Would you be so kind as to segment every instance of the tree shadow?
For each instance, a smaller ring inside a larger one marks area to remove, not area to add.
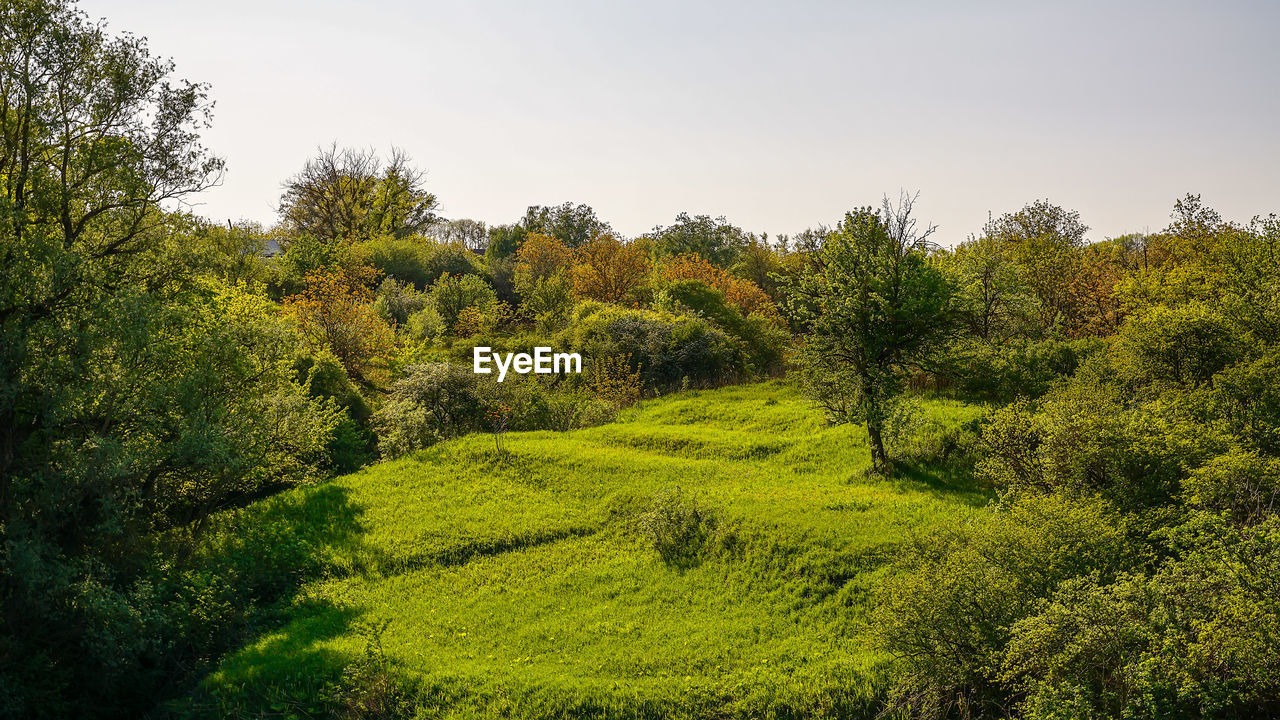
[[[973,507],[985,506],[994,495],[974,475],[971,467],[964,463],[930,463],[900,460],[894,461],[891,473],[880,479],[901,491],[923,492],[937,498],[956,500]]]
[[[322,578],[348,575],[368,557],[361,507],[351,501],[349,489],[330,483],[285,492],[220,516],[213,529],[186,556],[166,567],[165,588],[179,628],[168,664],[175,682],[159,697],[171,699],[156,709],[155,717],[201,716],[218,717],[235,716],[228,704],[244,708],[269,708],[283,696],[317,699],[321,684],[335,677],[352,657],[322,646],[326,640],[345,634],[361,612],[306,596],[305,586]]]

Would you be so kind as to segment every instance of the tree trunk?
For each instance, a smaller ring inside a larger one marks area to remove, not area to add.
[[[868,443],[871,455],[873,471],[879,474],[887,475],[889,471],[889,464],[882,437],[881,424],[879,418],[868,416],[867,423]]]

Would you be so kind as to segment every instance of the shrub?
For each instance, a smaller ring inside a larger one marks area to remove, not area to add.
[[[374,267],[387,276],[422,289],[427,287],[443,274],[452,276],[477,274],[479,270],[474,255],[461,244],[438,243],[417,237],[403,238],[381,237],[353,246],[352,257],[356,262]]]
[[[432,287],[429,296],[430,302],[450,332],[456,331],[460,317],[469,308],[473,308],[482,313],[491,308],[497,301],[495,292],[479,277],[475,275],[454,276],[442,274]]]
[[[1244,344],[1226,318],[1198,302],[1176,307],[1155,307],[1129,319],[1117,337],[1114,366],[1120,376],[1136,387],[1155,390],[1196,388],[1207,384],[1214,375],[1238,359]]]
[[[522,297],[522,313],[535,323],[536,329],[541,333],[550,334],[562,329],[567,325],[575,303],[575,298],[571,284],[563,275],[554,275],[546,278],[531,278],[523,282]]]
[[[677,487],[662,492],[657,495],[647,511],[640,516],[640,527],[643,534],[666,564],[676,567],[689,567],[696,564],[703,549],[718,524],[717,516],[714,512],[698,503],[695,498],[685,494]]]
[[[395,457],[480,428],[484,420],[486,408],[477,390],[476,376],[468,368],[445,363],[410,366],[406,376],[393,384],[391,395],[373,417],[379,436],[379,448],[385,457]]]
[[[773,325],[780,327],[785,325],[780,313],[768,295],[752,281],[733,275],[713,265],[695,254],[685,254],[667,259],[660,269],[660,279],[664,284],[683,280],[697,280],[721,292],[726,302],[736,308],[745,316],[757,314]]]
[[[986,456],[978,465],[978,474],[1000,490],[1043,492],[1058,491],[1102,494],[1125,509],[1134,511],[1170,505],[1179,497],[1185,471],[1226,450],[1227,439],[1205,427],[1158,408],[1130,409],[1117,389],[1102,383],[1079,381],[1047,395],[1037,411],[1029,403],[1021,402],[992,413],[991,421],[982,432],[982,445]]]
[[[588,358],[627,357],[639,370],[645,387],[653,391],[679,387],[686,377],[691,385],[708,386],[729,381],[749,373],[741,342],[699,318],[638,310],[630,310],[594,303],[583,303],[575,313],[576,317],[566,335],[567,344]]]
[[[1083,361],[1105,347],[1105,343],[1094,339],[1074,340],[1070,341],[1013,339],[996,343],[968,337],[950,344],[932,358],[931,369],[941,385],[951,387],[962,396],[991,401],[1009,401],[1019,396],[1036,398],[1050,390],[1053,386],[1074,373]]]
[[[1256,452],[1234,449],[1218,456],[1190,472],[1184,484],[1190,501],[1202,508],[1216,512],[1239,524],[1256,524],[1280,509],[1280,460],[1260,455]]]
[[[326,445],[329,470],[340,473],[351,472],[373,460],[376,447],[376,438],[368,426],[371,410],[348,376],[342,365],[333,354],[327,351],[300,356],[294,363],[295,374],[311,396],[317,398],[330,398],[343,413]]]
[[[420,342],[430,342],[442,336],[448,330],[444,320],[434,305],[428,304],[426,307],[410,316],[406,323],[406,332],[410,338]]]
[[[678,280],[667,285],[658,295],[654,303],[655,308],[673,313],[689,312],[712,322],[719,328],[741,340],[746,353],[750,371],[754,374],[769,374],[782,369],[785,349],[790,339],[789,334],[771,321],[756,313],[746,318],[736,307],[725,302],[723,293],[699,280]]]
[[[297,319],[304,334],[315,348],[327,348],[340,360],[349,375],[362,379],[362,370],[370,360],[387,352],[393,345],[393,334],[389,326],[370,307],[371,294],[367,288],[377,273],[367,266],[314,272],[307,276],[305,290],[284,300],[284,306]]]
[[[913,717],[1001,715],[1011,689],[1000,677],[998,669],[1014,623],[1034,613],[1039,599],[1049,596],[1065,581],[1086,576],[1108,577],[1138,562],[1108,505],[1095,499],[1051,495],[1018,499],[995,514],[988,522],[939,532],[908,548],[881,588],[872,624],[881,643],[901,660],[901,678],[892,698],[896,707]]]
[[[377,291],[373,309],[384,321],[397,326],[404,326],[411,316],[423,310],[427,304],[427,297],[414,289],[412,284],[399,282],[391,277],[387,277],[380,285]]]

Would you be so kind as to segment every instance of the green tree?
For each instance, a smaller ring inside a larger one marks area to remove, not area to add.
[[[1072,322],[1074,311],[1071,281],[1078,269],[1080,249],[1084,244],[1088,227],[1080,223],[1079,212],[1067,210],[1046,200],[1039,200],[1014,213],[1008,213],[987,223],[983,235],[996,239],[1010,249],[1022,282],[1035,295],[1039,324],[1044,332],[1051,332]]]
[[[597,216],[593,208],[585,204],[575,205],[569,201],[557,206],[530,206],[520,224],[526,233],[537,233],[557,238],[570,248],[578,248],[601,234],[614,234],[612,227]]]
[[[865,421],[874,471],[888,473],[889,463],[882,436],[891,403],[901,389],[904,373],[936,339],[948,332],[954,290],[927,256],[932,225],[920,233],[911,215],[915,198],[904,195],[895,207],[886,199],[880,212],[866,207],[847,213],[842,223],[829,235],[818,257],[817,268],[807,272],[792,287],[789,301],[793,313],[808,330],[802,363],[812,391],[837,423],[858,419]]]
[[[274,304],[195,273],[238,279],[215,248],[237,255],[246,247],[237,237],[191,242],[191,218],[162,210],[217,181],[223,164],[198,141],[211,109],[204,86],[174,79],[170,62],[153,57],[140,36],[113,36],[65,0],[0,0],[0,549],[0,714],[10,717],[140,717],[180,675],[170,658],[169,607],[145,572],[147,546],[198,534],[209,514],[280,486],[313,476],[335,417],[323,402],[308,398],[288,367],[297,345],[296,331]]]
[[[412,167],[410,158],[398,148],[393,148],[386,163],[374,150],[340,149],[332,145],[307,161],[302,170],[286,182],[279,209],[282,222],[295,234],[308,234],[330,241],[363,241],[385,235],[397,238],[423,234],[439,221],[436,197],[424,188],[425,173]]]
[[[724,217],[713,218],[706,215],[691,216],[687,213],[680,213],[672,225],[664,227],[658,226],[648,235],[652,240],[655,253],[660,259],[682,255],[696,255],[721,268],[726,268],[734,264],[752,239],[741,229],[728,223]]]

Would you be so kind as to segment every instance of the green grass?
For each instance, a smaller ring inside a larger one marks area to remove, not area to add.
[[[988,496],[968,486],[963,475],[917,464],[892,481],[868,476],[864,433],[850,426],[825,427],[820,413],[789,384],[775,382],[676,395],[643,403],[608,426],[568,432],[510,433],[507,457],[497,457],[491,435],[470,436],[312,488],[287,493],[241,512],[243,520],[295,506],[294,521],[325,524],[332,532],[322,549],[323,578],[306,581],[277,625],[222,662],[203,684],[201,705],[217,713],[306,715],[317,688],[365,650],[362,622],[390,619],[382,644],[406,683],[415,686],[435,717],[765,717],[860,716],[870,714],[884,691],[886,658],[868,641],[867,605],[897,543],[941,523],[960,523],[982,511]],[[666,566],[639,531],[637,519],[656,495],[677,485],[721,517],[720,539],[699,564],[683,569]],[[955,427],[982,414],[979,407],[932,400],[923,406],[936,427]]]

